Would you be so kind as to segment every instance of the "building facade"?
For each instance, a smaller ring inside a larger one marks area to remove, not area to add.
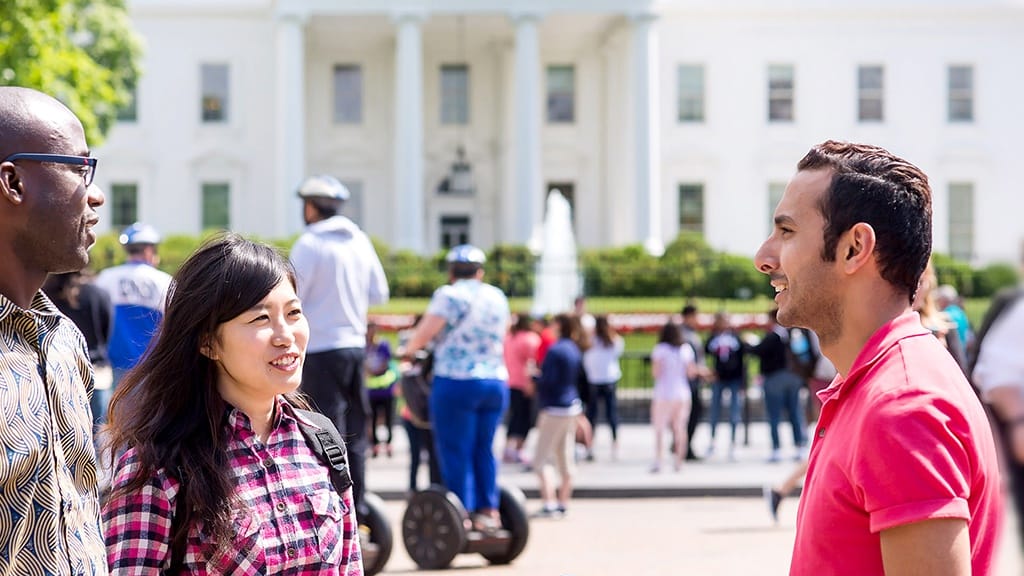
[[[130,15],[147,48],[136,101],[97,153],[104,160],[96,179],[108,194],[103,222],[115,228],[141,218],[170,233],[222,227],[269,237],[286,237],[302,228],[295,188],[308,173],[331,173],[349,185],[354,196],[345,209],[365,230],[392,246],[427,253],[464,240],[485,246],[529,243],[542,219],[547,190],[558,189],[570,199],[577,242],[585,248],[643,242],[653,253],[683,230],[699,231],[717,249],[751,255],[769,232],[772,211],[797,161],[811,145],[828,138],[870,142],[886,147],[925,168],[933,186],[935,249],[976,263],[1017,258],[1024,201],[1015,178],[1024,124],[1024,71],[1016,55],[1024,52],[1024,6],[1018,0],[790,0],[552,0],[510,3],[492,0],[131,0]]]

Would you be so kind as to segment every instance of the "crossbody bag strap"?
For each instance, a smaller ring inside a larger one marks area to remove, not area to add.
[[[300,409],[294,409],[295,413],[299,416],[296,420],[308,446],[317,456],[328,467],[331,481],[338,494],[342,494],[353,486],[348,463],[346,446],[338,430],[329,418],[317,412]],[[304,420],[312,422],[314,426],[307,424]]]

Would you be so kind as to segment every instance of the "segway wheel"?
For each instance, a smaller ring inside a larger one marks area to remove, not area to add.
[[[463,551],[467,539],[463,520],[468,517],[461,503],[455,495],[438,487],[432,487],[416,493],[410,499],[402,520],[402,533],[405,547],[409,555],[421,569],[441,569],[449,566],[457,554]]]
[[[529,522],[526,507],[526,498],[522,491],[515,487],[499,486],[500,499],[499,504],[499,511],[502,528],[510,533],[510,541],[506,550],[500,553],[486,552],[480,552],[490,563],[500,565],[510,563],[523,552],[529,537]]]
[[[359,520],[359,525],[363,557],[364,573],[368,576],[372,576],[381,572],[389,559],[392,552],[394,535],[385,513],[384,501],[376,494],[367,492],[364,497],[367,514]]]

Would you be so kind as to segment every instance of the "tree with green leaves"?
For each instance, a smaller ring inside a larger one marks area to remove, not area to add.
[[[133,104],[134,92],[141,70],[140,64],[142,43],[131,27],[125,0],[0,0],[0,78],[0,84],[34,88],[55,97],[67,105],[81,119],[89,145],[98,146],[117,120],[118,110]]]

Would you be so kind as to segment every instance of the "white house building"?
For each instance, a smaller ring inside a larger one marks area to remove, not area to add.
[[[393,246],[426,253],[457,242],[524,244],[543,217],[545,191],[557,187],[571,200],[578,241],[584,248],[642,242],[655,252],[682,230],[698,230],[717,249],[752,255],[769,231],[771,213],[798,161],[810,146],[827,138],[872,142],[886,147],[925,168],[933,184],[935,249],[975,262],[1015,259],[1024,227],[1020,172],[1024,150],[1024,1],[1004,0],[130,0],[130,15],[147,48],[137,99],[97,154],[102,159],[96,180],[108,194],[102,222],[116,228],[139,219],[170,233],[222,227],[269,237],[286,237],[302,228],[295,190],[305,175],[329,172],[348,184],[354,194],[346,209],[368,232]]]

